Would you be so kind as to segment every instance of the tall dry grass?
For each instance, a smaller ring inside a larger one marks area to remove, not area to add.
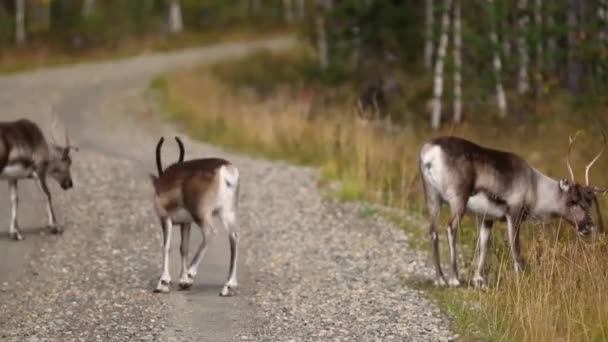
[[[593,124],[575,120],[551,120],[564,105],[557,102],[547,103],[540,116],[548,119],[534,124],[522,125],[512,122],[499,125],[491,121],[472,122],[433,133],[423,128],[388,129],[353,118],[350,108],[342,106],[327,109],[322,115],[310,115],[305,103],[295,100],[287,94],[277,94],[264,101],[244,92],[238,92],[219,81],[207,67],[173,73],[155,82],[155,87],[162,90],[164,102],[173,119],[182,124],[189,133],[203,140],[253,154],[320,166],[324,181],[338,180],[340,185],[337,195],[345,199],[364,199],[401,209],[406,220],[403,226],[427,246],[420,184],[417,178],[417,153],[423,142],[436,134],[455,134],[491,146],[519,153],[539,169],[554,177],[566,176],[565,153],[569,134],[579,128],[588,128],[573,152],[572,159],[581,178],[582,166],[597,150],[599,141],[590,129]],[[497,224],[494,230],[488,270],[492,287],[486,291],[471,289],[431,289],[445,310],[453,314],[454,325],[464,340],[525,341],[608,341],[608,246],[603,236],[589,242],[578,238],[570,228],[556,222],[542,226],[528,224],[523,229],[523,245],[530,269],[522,275],[514,275],[502,224]],[[459,236],[466,276],[470,277],[470,271],[475,255],[476,238],[475,219],[468,219],[464,223]],[[592,179],[601,186],[607,184],[608,159],[606,155],[592,172]]]

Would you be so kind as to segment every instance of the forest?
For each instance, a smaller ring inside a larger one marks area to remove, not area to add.
[[[602,149],[602,134],[608,121],[608,0],[408,0],[0,0],[0,72],[13,72],[41,66],[128,56],[143,52],[175,50],[214,42],[290,36],[296,38],[296,47],[281,52],[259,51],[250,56],[172,71],[154,78],[149,91],[158,96],[167,119],[180,124],[192,137],[242,153],[319,167],[318,183],[332,198],[363,203],[361,217],[379,213],[402,228],[410,237],[408,245],[429,255],[424,202],[418,166],[419,147],[435,135],[455,135],[517,154],[552,178],[567,177],[566,157],[569,152],[576,176],[581,177],[586,164]],[[435,288],[425,281],[406,279],[401,283],[422,290],[453,318],[452,325],[464,340],[528,341],[598,341],[608,339],[608,298],[601,289],[608,287],[608,242],[604,235],[585,242],[559,222],[555,224],[529,223],[523,233],[524,253],[533,270],[519,277],[511,271],[509,248],[501,227],[492,237],[489,290],[481,291],[467,287],[449,292]],[[477,249],[477,220],[467,219],[459,233],[465,277],[470,277]],[[605,188],[608,162],[604,154],[589,173],[593,184]],[[605,197],[598,197],[605,218]],[[573,136],[579,137],[570,152],[570,143]]]

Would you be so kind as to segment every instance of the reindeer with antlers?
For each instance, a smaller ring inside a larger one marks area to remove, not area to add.
[[[221,296],[233,296],[237,288],[237,274],[236,276],[239,234],[236,217],[239,183],[239,170],[225,159],[213,158],[196,159],[184,161],[184,149],[181,140],[176,137],[180,152],[177,162],[164,169],[161,160],[161,147],[165,138],[160,139],[156,147],[156,157],[158,176],[150,175],[155,192],[154,199],[155,208],[161,222],[163,237],[163,250],[162,273],[154,292],[169,292],[171,280],[169,269],[169,256],[171,235],[173,224],[179,224],[181,228],[181,273],[179,284],[180,289],[188,289],[192,286],[200,264],[206,251],[211,236],[215,234],[214,219],[218,219],[222,226],[228,231],[230,248],[230,266],[228,280],[220,292]],[[203,238],[190,264],[187,264],[190,232],[192,222],[196,223],[201,230]]]
[[[69,137],[66,130],[66,139],[65,146],[59,146],[46,140],[38,125],[28,119],[22,119],[17,121],[5,122],[0,122],[0,178],[8,181],[12,206],[11,211],[11,221],[9,229],[9,236],[15,240],[22,240],[23,236],[19,228],[17,220],[18,200],[17,182],[21,179],[34,178],[45,196],[49,227],[53,233],[60,233],[64,230],[58,226],[53,208],[51,195],[45,178],[49,176],[56,180],[64,190],[70,189],[73,185],[70,169],[71,163],[70,151],[75,148],[70,145]]]
[[[475,287],[486,287],[486,281],[483,271],[486,258],[491,229],[495,221],[506,221],[508,238],[515,271],[521,272],[525,264],[520,254],[519,231],[521,222],[530,218],[544,220],[554,217],[560,217],[576,228],[580,235],[584,236],[595,230],[590,210],[595,203],[599,221],[599,230],[603,232],[603,224],[595,193],[608,191],[589,185],[589,171],[603,152],[607,138],[603,134],[604,144],[601,150],[585,168],[585,186],[576,182],[569,159],[570,150],[576,137],[570,139],[568,150],[567,164],[572,181],[563,178],[558,181],[547,176],[527,163],[524,159],[512,153],[486,148],[464,139],[453,137],[438,137],[425,144],[420,151],[420,165],[429,219],[429,232],[432,245],[433,260],[436,276],[436,285],[460,286],[457,263],[456,233],[463,215],[467,212],[481,216],[482,220],[479,237],[479,256],[473,280]],[[442,203],[449,204],[451,213],[447,228],[451,271],[447,280],[442,272],[439,255],[437,228]]]

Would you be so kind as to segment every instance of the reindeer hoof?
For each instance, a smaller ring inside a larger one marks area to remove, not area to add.
[[[186,290],[190,289],[193,285],[193,284],[192,280],[180,280],[180,281],[178,284],[179,289],[182,290]]]
[[[456,287],[460,287],[461,285],[461,283],[459,279],[455,277],[451,278],[449,278],[448,283],[449,286],[454,288]]]
[[[20,241],[24,240],[24,238],[22,234],[18,232],[14,232],[16,233],[11,233],[9,234],[11,239],[15,241]]]
[[[63,228],[62,228],[57,225],[50,225],[48,228],[52,234],[62,234],[64,232]]]
[[[172,282],[165,280],[160,280],[157,286],[154,290],[153,292],[156,293],[166,293],[170,292],[170,283]]]
[[[446,280],[442,277],[438,277],[440,278],[436,278],[433,283],[437,287],[444,287],[448,286],[448,284]]]
[[[235,296],[236,294],[237,287],[235,284],[234,286],[230,285],[225,285],[221,291],[220,294],[220,296],[224,297],[228,297]]]
[[[482,277],[474,277],[473,280],[473,284],[475,288],[482,289],[487,289],[488,287],[484,278]]]

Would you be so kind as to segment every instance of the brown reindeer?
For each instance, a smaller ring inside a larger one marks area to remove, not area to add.
[[[204,256],[210,239],[215,234],[214,223],[214,218],[218,219],[229,234],[230,250],[230,267],[228,279],[220,293],[221,297],[234,295],[238,285],[236,272],[239,234],[236,219],[239,183],[239,170],[225,159],[212,158],[198,159],[183,161],[184,150],[182,142],[176,136],[176,140],[180,148],[180,157],[177,163],[173,164],[163,171],[161,160],[161,149],[164,139],[160,139],[156,148],[156,157],[159,176],[151,175],[153,185],[155,190],[154,203],[163,231],[163,258],[162,273],[154,292],[169,292],[171,280],[168,263],[172,225],[178,223],[181,227],[181,273],[179,284],[180,289],[189,289],[192,285],[200,263]],[[200,227],[203,238],[201,243],[189,265],[187,263],[190,232],[192,221]]]
[[[18,200],[17,184],[20,179],[34,178],[46,198],[49,227],[53,233],[60,233],[64,230],[57,225],[52,203],[51,195],[45,178],[49,176],[56,180],[64,190],[70,189],[73,185],[70,169],[71,163],[70,151],[75,148],[70,145],[69,138],[66,131],[66,139],[65,146],[60,146],[48,143],[37,124],[29,120],[22,119],[17,121],[5,122],[0,122],[0,178],[8,181],[12,206],[11,211],[11,221],[9,229],[9,236],[15,240],[22,240],[23,236],[19,228],[17,220]]]
[[[483,271],[491,229],[495,221],[506,221],[510,247],[516,273],[521,272],[524,265],[520,252],[519,229],[522,221],[529,218],[544,220],[554,217],[562,218],[575,227],[580,235],[587,235],[595,228],[590,211],[595,203],[599,219],[599,229],[604,231],[595,193],[607,191],[589,185],[589,170],[603,152],[604,147],[592,161],[586,166],[585,185],[576,183],[569,160],[569,153],[574,139],[570,138],[570,145],[568,149],[568,167],[573,182],[563,178],[559,180],[552,179],[530,165],[522,158],[512,153],[486,148],[464,139],[449,136],[436,138],[425,144],[420,151],[420,165],[429,218],[429,231],[433,253],[433,261],[436,273],[436,284],[443,285],[460,286],[457,264],[456,233],[463,215],[467,212],[481,216],[482,220],[479,241],[479,257],[473,281],[477,287],[487,286]],[[447,228],[451,265],[451,272],[447,281],[441,269],[436,228],[442,203],[448,203],[451,213]],[[604,135],[604,146],[607,142]]]

